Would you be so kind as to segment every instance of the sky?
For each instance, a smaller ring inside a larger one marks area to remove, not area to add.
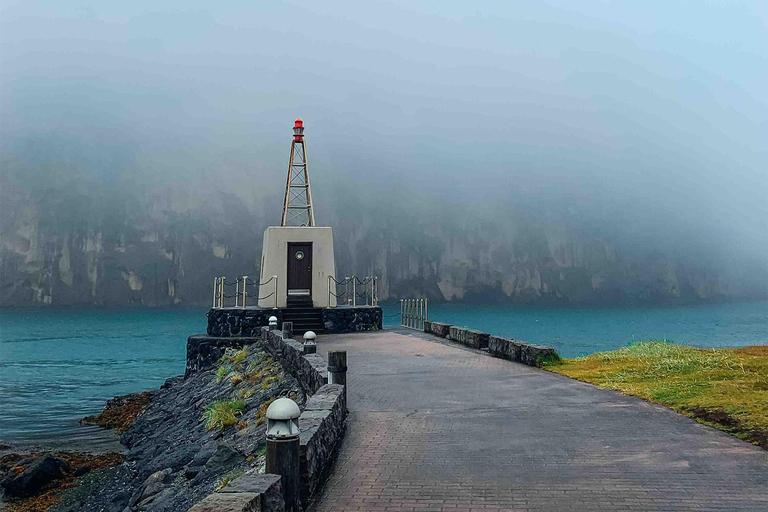
[[[660,233],[673,240],[682,236],[705,238],[768,261],[768,2],[613,2],[219,2],[71,2],[2,1],[0,13],[0,133],[4,153],[31,137],[60,137],[77,142],[98,178],[161,186],[179,182],[210,183],[248,195],[256,201],[283,188],[293,118],[305,119],[313,191],[331,198],[333,187],[350,186],[384,196],[416,191],[427,202],[456,201],[501,220],[510,204],[538,205],[543,212],[553,205],[575,204],[586,220],[592,211],[615,228]]]

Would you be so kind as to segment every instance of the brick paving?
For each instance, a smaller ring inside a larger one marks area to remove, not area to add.
[[[347,350],[349,417],[346,434],[335,468],[313,508],[317,511],[620,511],[680,511],[685,510],[768,511],[768,452],[681,416],[670,410],[547,372],[502,360],[418,332],[398,330],[321,337],[318,351]]]

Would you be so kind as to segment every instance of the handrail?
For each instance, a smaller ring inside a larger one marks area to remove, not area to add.
[[[263,282],[257,282],[244,275],[228,282],[226,276],[214,277],[213,281],[212,308],[219,309],[230,307],[246,309],[249,303],[249,299],[256,299],[256,305],[265,300],[274,297],[274,307],[278,308],[278,288],[279,280],[276,274]],[[331,275],[328,276],[328,305],[331,306],[331,298],[334,297],[343,304],[350,305],[357,307],[359,298],[367,306],[378,306],[378,276],[368,276],[361,278],[353,274],[340,280]],[[249,287],[254,287],[259,290],[272,283],[272,292],[264,296],[249,292]],[[234,305],[226,305],[226,299],[234,299]],[[338,294],[338,286],[344,286],[344,290]],[[227,288],[235,287],[232,293],[227,293]],[[362,286],[362,292],[358,294],[358,285]]]
[[[232,282],[227,282],[226,276],[214,277],[213,292],[213,309],[221,309],[225,307],[225,299],[230,299],[234,298],[234,306],[229,307],[246,309],[248,305],[248,298],[256,298],[257,302],[271,297],[275,295],[275,307],[277,307],[277,299],[278,277],[274,276],[263,282],[257,282],[251,279],[247,276],[238,277]],[[264,297],[259,296],[258,293],[248,293],[248,286],[260,288],[274,282],[273,291]],[[234,294],[226,294],[225,288],[235,286]]]
[[[358,299],[363,299],[364,304],[368,306],[378,306],[378,278],[375,276],[368,276],[361,278],[353,274],[341,280],[337,280],[334,276],[329,275],[328,302],[330,306],[332,296],[338,299],[346,298],[346,304],[356,308],[358,304]],[[335,293],[342,284],[345,287],[343,292]],[[358,285],[362,285],[362,292],[358,293]]]
[[[424,298],[420,298],[416,299],[400,299],[401,321],[401,326],[422,331],[425,329],[425,323],[428,322],[428,299]]]

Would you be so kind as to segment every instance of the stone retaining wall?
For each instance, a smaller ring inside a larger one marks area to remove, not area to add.
[[[258,341],[258,338],[236,337],[221,338],[202,335],[188,336],[186,354],[186,363],[185,378],[195,372],[208,370],[214,367],[217,362],[224,354],[227,348],[233,348],[239,349],[244,346]]]
[[[281,309],[241,308],[223,308],[221,309],[210,309],[206,314],[208,320],[207,335],[211,337],[252,337],[259,336],[261,327],[268,326],[268,320],[270,316],[276,316],[278,320],[278,327],[282,325],[283,312]],[[343,306],[322,309],[322,320],[326,331],[330,333],[336,333],[378,330],[382,329],[383,316],[381,307],[364,305],[355,307],[349,306]]]
[[[278,325],[282,325],[282,311],[279,309],[243,308],[224,308],[220,309],[210,309],[206,314],[208,320],[207,335],[213,337],[253,337],[258,336],[262,326],[267,326],[269,317],[276,316],[278,320]]]
[[[340,384],[327,384],[327,361],[319,354],[304,354],[303,344],[293,339],[285,339],[282,332],[264,327],[261,331],[262,345],[283,367],[287,371],[294,375],[307,394],[311,395],[299,419],[300,436],[300,463],[302,504],[307,505],[329,472],[338,450],[339,444],[344,435],[347,412],[345,386]]]
[[[293,339],[284,339],[282,331],[272,330],[265,326],[261,330],[261,343],[265,350],[289,372],[296,377],[305,392],[310,395],[314,394],[318,389],[327,384],[327,361],[318,354],[304,354],[303,344]]]
[[[355,332],[362,331],[381,330],[383,317],[381,307],[377,306],[359,306],[355,307],[347,306],[339,306],[335,308],[324,308],[322,314],[322,318],[326,331],[330,333]]]
[[[280,480],[281,476],[270,474],[258,474],[254,469],[233,480],[224,488],[211,494],[191,508],[188,512],[284,512],[284,505]]]
[[[449,329],[449,339],[456,341],[472,348],[479,349],[488,348],[489,334],[474,330],[462,327],[450,326]]]
[[[325,384],[308,400],[299,420],[301,434],[300,448],[301,499],[305,507],[320,487],[329,473],[338,451],[339,445],[344,435],[347,410],[346,407],[345,386],[340,384]]]
[[[450,332],[451,325],[443,323],[435,322],[431,322],[427,321],[425,324],[425,332],[429,332],[438,336],[447,338]]]
[[[560,358],[553,348],[533,344],[513,339],[490,335],[482,332],[438,322],[425,322],[425,332],[461,343],[470,347],[480,349],[487,349],[490,354],[496,357],[502,358],[536,367],[540,366],[542,361],[547,358]]]

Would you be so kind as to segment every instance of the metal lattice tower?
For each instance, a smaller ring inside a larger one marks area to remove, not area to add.
[[[291,147],[291,151],[282,218],[281,226],[314,226],[315,222],[311,198],[310,185],[308,176],[306,151],[303,133],[304,129],[302,120],[297,118],[293,127],[294,135]]]

